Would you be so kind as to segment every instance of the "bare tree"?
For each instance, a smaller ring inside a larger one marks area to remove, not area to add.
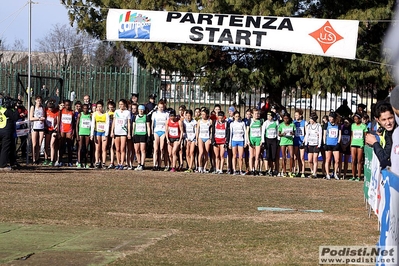
[[[94,39],[87,34],[82,32],[77,32],[75,29],[68,25],[64,25],[56,24],[48,35],[41,39],[37,39],[38,47],[38,51],[43,53],[41,56],[41,62],[47,64],[52,64],[56,66],[60,66],[69,67],[71,64],[76,65],[85,65],[90,64],[93,46]]]

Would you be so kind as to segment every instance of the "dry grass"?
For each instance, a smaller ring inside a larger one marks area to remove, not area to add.
[[[375,218],[367,218],[362,192],[363,183],[359,182],[241,176],[215,175],[155,172],[76,170],[42,168],[34,171],[28,170],[2,174],[0,195],[1,207],[0,222],[22,224],[57,225],[61,228],[80,227],[102,228],[106,230],[124,228],[134,230],[166,230],[169,234],[137,249],[125,250],[119,258],[112,262],[113,265],[316,265],[318,261],[318,246],[323,245],[374,245],[378,238],[377,222]],[[259,206],[292,208],[297,209],[322,209],[325,213],[287,212],[257,212]],[[88,263],[97,264],[95,260]]]

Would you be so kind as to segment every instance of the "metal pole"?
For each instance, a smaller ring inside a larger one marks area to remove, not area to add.
[[[32,6],[32,2],[33,1],[29,0],[29,5],[28,24],[29,22],[28,29],[28,89],[27,87],[28,95],[28,105],[27,103],[28,109],[28,127],[30,130],[30,115],[31,95],[31,45],[31,20]],[[29,130],[28,134],[27,143],[26,164],[30,163],[29,162],[30,143],[30,141],[31,135]]]
[[[138,84],[137,86],[138,81],[137,83],[138,75],[138,64],[137,57],[133,57],[132,64],[133,62],[133,82],[132,93],[136,93],[138,92],[137,90]]]

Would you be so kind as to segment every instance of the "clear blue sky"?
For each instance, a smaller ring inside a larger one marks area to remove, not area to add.
[[[0,39],[5,39],[6,44],[12,48],[15,39],[22,39],[25,47],[28,47],[28,36],[29,22],[28,18],[29,14],[29,9],[28,0],[2,0],[2,4],[0,8]],[[34,0],[32,6],[32,49],[35,50],[37,39],[41,39],[50,32],[54,25],[59,24],[69,24],[67,10],[60,2],[59,0]]]

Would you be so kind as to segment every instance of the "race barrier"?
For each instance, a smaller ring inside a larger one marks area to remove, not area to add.
[[[399,176],[392,172],[389,168],[381,170],[379,162],[377,157],[373,151],[372,147],[365,146],[364,185],[364,197],[368,205],[369,213],[374,212],[378,219],[380,233],[380,237],[377,246],[399,246]],[[382,266],[386,264],[378,264]],[[399,257],[395,259],[398,261]]]

